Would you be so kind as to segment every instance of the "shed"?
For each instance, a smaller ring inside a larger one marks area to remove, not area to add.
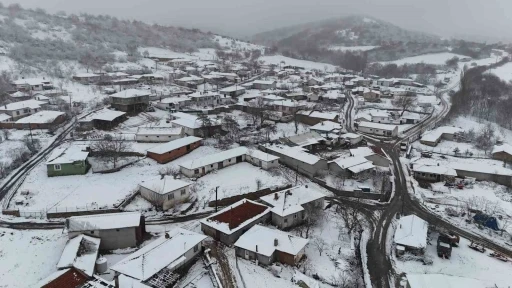
[[[126,112],[117,111],[105,108],[94,112],[79,120],[79,125],[80,129],[85,130],[93,129],[94,128],[104,130],[109,130],[113,128],[126,119]]]
[[[179,127],[175,128],[169,127],[139,127],[135,135],[136,142],[166,142],[178,139],[183,137],[184,133],[183,128]]]
[[[200,146],[203,139],[198,137],[192,136],[189,136],[182,138],[171,141],[167,143],[161,144],[155,147],[151,148],[147,150],[147,157],[153,159],[161,164],[167,163],[184,155],[194,150]]]
[[[167,210],[174,207],[177,203],[181,203],[190,197],[190,187],[191,183],[176,179],[169,176],[164,176],[142,181],[139,185],[139,190],[142,197],[157,207],[163,210]]]
[[[360,132],[383,136],[392,137],[396,137],[398,134],[398,126],[396,125],[391,125],[378,123],[368,122],[362,122],[358,124],[357,128]]]
[[[16,121],[13,125],[14,128],[19,129],[49,129],[53,128],[62,123],[66,120],[66,115],[64,112],[56,111],[40,111],[36,113],[20,119]]]
[[[73,145],[68,147],[60,147],[55,149],[52,153],[48,159],[47,166],[47,173],[48,177],[58,176],[75,175],[81,175],[86,174],[90,166],[87,160],[89,152],[83,151],[83,147]]]
[[[58,270],[73,267],[81,271],[89,277],[93,276],[95,268],[95,264],[98,254],[101,239],[80,234],[80,235],[68,240],[61,255],[61,257],[57,265]]]
[[[427,245],[427,241],[428,223],[422,219],[415,215],[409,215],[400,218],[395,232],[394,239],[394,243],[401,246],[405,247],[405,251],[410,251],[416,253],[422,254]]]

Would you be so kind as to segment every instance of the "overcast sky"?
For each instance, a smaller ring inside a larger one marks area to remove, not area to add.
[[[3,4],[18,3],[27,8],[42,8],[49,12],[64,11],[70,13],[108,14],[125,19],[136,19],[148,22],[196,28],[240,37],[249,36],[255,33],[295,24],[352,14],[364,14],[394,23],[404,28],[433,33],[443,36],[468,35],[497,38],[508,37],[512,26],[512,0],[358,0],[200,0],[183,1],[169,0],[14,0],[0,0]]]

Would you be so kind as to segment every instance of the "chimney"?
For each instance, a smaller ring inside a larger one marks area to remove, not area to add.
[[[305,188],[308,188],[308,185],[305,185]]]
[[[165,238],[168,239],[170,238],[170,235],[167,233],[165,233]]]
[[[257,253],[258,251],[258,245],[256,245],[255,250]]]
[[[278,200],[279,198],[279,196],[277,192],[274,194],[274,200]]]
[[[276,237],[274,240],[274,246],[277,247],[278,245],[278,240]]]

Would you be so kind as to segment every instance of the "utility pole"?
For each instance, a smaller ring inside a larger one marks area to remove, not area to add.
[[[33,144],[33,138],[31,126],[31,123],[28,123],[29,126],[30,136],[32,144]]]
[[[297,186],[298,178],[298,171],[299,167],[297,164],[296,173],[295,186]]]
[[[217,198],[218,192],[217,194],[219,186],[218,185],[215,189],[215,212],[219,211],[218,210],[218,204],[217,206],[218,196]]]

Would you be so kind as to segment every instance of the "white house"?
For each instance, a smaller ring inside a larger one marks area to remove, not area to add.
[[[331,134],[339,134],[342,127],[341,124],[331,121],[327,120],[319,123],[309,128],[312,131],[314,131],[322,135]]]
[[[179,127],[178,128],[166,127],[139,127],[135,135],[135,140],[138,142],[168,142],[176,139],[183,138],[184,134],[183,128]]]
[[[380,123],[390,123],[391,121],[389,113],[385,111],[377,110],[378,111],[374,111],[370,112],[371,120],[371,122]]]
[[[352,157],[340,157],[334,160],[329,162],[329,170],[337,174],[342,175],[349,177],[356,177],[362,173],[370,171],[373,171],[375,167],[372,162],[365,158],[361,156],[356,156]]]
[[[396,125],[391,125],[378,123],[368,122],[361,122],[360,124],[359,122],[357,129],[361,132],[376,135],[392,137],[396,137],[398,134],[398,126]]]
[[[410,215],[406,216],[403,216],[398,222],[397,228],[395,232],[394,239],[394,243],[403,247],[405,247],[405,250],[424,250],[427,246],[427,242],[428,222],[422,219],[415,215]]]
[[[271,89],[275,89],[276,87],[276,83],[278,83],[274,80],[255,80],[253,83],[253,88],[256,89],[260,90]]]
[[[35,113],[40,111],[48,103],[44,102],[35,100],[24,100],[26,101],[15,102],[1,106],[0,107],[0,113],[4,113],[12,117],[13,121]]]
[[[168,110],[173,111],[178,110],[189,105],[192,101],[191,98],[184,96],[177,96],[179,97],[175,97],[165,98],[158,101],[155,106],[163,110]]]
[[[220,90],[219,93],[225,95],[233,97],[236,97],[241,95],[245,93],[246,91],[246,90],[243,86],[239,85],[235,85],[233,86],[227,87]]]
[[[214,106],[218,104],[219,104],[220,99],[220,95],[219,93],[209,92],[197,92],[193,93],[188,95],[188,96],[191,100],[191,104],[193,104],[199,106]]]
[[[363,136],[358,134],[352,133],[345,133],[340,136],[340,138],[345,140],[345,142],[347,142],[351,144],[351,145],[355,145],[362,141],[363,140]]]
[[[28,79],[23,79],[15,80],[13,83],[17,90],[22,91],[41,91],[45,89],[46,88],[52,88],[52,83],[49,81],[44,79],[36,78],[32,78]]]
[[[139,184],[139,190],[142,197],[154,205],[163,210],[167,210],[184,201],[190,197],[190,183],[167,176],[159,177],[153,179],[141,181],[143,182]]]

